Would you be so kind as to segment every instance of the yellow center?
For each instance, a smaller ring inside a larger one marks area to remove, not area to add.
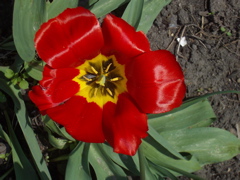
[[[101,54],[90,60],[86,60],[83,64],[77,67],[80,71],[79,75],[72,80],[76,82],[80,85],[80,91],[75,95],[81,96],[86,98],[87,102],[94,102],[102,108],[104,104],[110,101],[116,103],[118,99],[118,95],[126,91],[127,90],[126,85],[127,80],[125,76],[125,69],[124,65],[119,64],[116,59],[114,55],[107,57]]]

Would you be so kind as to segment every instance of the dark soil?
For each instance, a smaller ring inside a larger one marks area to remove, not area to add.
[[[170,4],[163,9],[155,21],[152,27],[147,35],[150,41],[153,50],[162,49],[168,49],[176,55],[185,73],[186,84],[188,89],[187,98],[201,95],[212,92],[228,90],[240,90],[240,0],[173,0]],[[240,95],[234,94],[225,94],[223,95],[215,95],[210,99],[218,119],[213,126],[225,129],[231,132],[237,136],[240,134]],[[240,155],[230,160],[225,162],[212,165],[208,165],[202,170],[196,173],[200,176],[208,180],[236,180],[240,179]],[[7,0],[1,0],[5,3],[0,4],[0,42],[11,35],[11,21],[8,21],[12,15],[8,9],[12,9],[13,1]],[[185,37],[187,41],[187,45],[183,47],[179,45],[177,38]],[[0,62],[5,62],[7,52],[0,50]],[[187,179],[184,176],[179,179]],[[10,7],[3,7],[4,4]]]
[[[177,55],[179,62],[185,73],[186,84],[188,89],[187,98],[218,91],[231,90],[240,90],[240,1],[238,0],[184,0],[173,0],[168,6],[163,9],[155,21],[151,29],[147,35],[150,40],[153,50],[160,49],[167,49]],[[215,95],[210,99],[213,107],[218,119],[213,126],[225,129],[239,137],[240,117],[240,95],[234,94],[226,94],[224,95]],[[208,180],[236,180],[240,179],[240,155],[230,160],[225,162],[212,165],[208,165],[196,174]],[[187,45],[183,47],[179,45],[177,38],[185,37],[187,41]]]

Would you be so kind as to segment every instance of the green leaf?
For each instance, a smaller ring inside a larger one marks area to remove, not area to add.
[[[156,174],[157,174],[162,177],[167,177],[171,179],[172,180],[178,180],[178,178],[168,170],[167,169],[160,166],[154,164],[150,162],[149,161],[149,166],[151,170],[152,168],[152,172],[154,170]],[[167,178],[162,178],[165,179]]]
[[[102,144],[91,143],[90,148],[89,156],[89,160],[94,169],[95,173],[96,173],[97,179],[101,180],[110,179],[127,180],[126,175],[122,169],[111,160],[103,149],[102,146]]]
[[[216,117],[212,108],[208,100],[206,99],[199,99],[198,101],[194,101],[194,102],[190,101],[185,103],[181,106],[167,113],[157,114],[152,114],[148,115],[149,121],[148,121],[151,126],[155,128],[154,129],[160,133],[165,131],[189,128],[208,126],[216,119]]]
[[[57,137],[55,137],[51,131],[47,128],[44,129],[47,131],[48,135],[48,140],[50,144],[54,147],[58,149],[63,149],[67,147],[68,140]]]
[[[158,133],[154,129],[151,125],[149,125],[149,129],[148,134],[150,135],[143,140],[146,141],[153,146],[160,152],[167,156],[168,156],[174,159],[183,159],[183,158],[169,143]]]
[[[0,128],[1,128],[0,130],[5,134],[3,134],[8,141],[8,143],[11,147],[12,151],[12,154],[14,169],[16,175],[16,179],[19,180],[25,179],[28,180],[33,180],[38,179],[38,177],[33,167],[26,156],[25,155],[15,134],[11,124],[11,121],[8,115],[6,109],[4,112],[6,123],[7,121],[7,125],[9,133],[9,139],[2,129],[1,125]]]
[[[75,139],[70,136],[66,131],[64,127],[60,128],[59,127],[54,121],[49,118],[49,116],[43,116],[42,118],[45,125],[48,129],[62,137],[63,137],[71,141],[75,141]]]
[[[199,163],[195,157],[192,157],[187,160],[188,159],[175,159],[164,154],[159,151],[155,145],[155,144],[152,145],[151,143],[144,139],[141,146],[142,146],[143,152],[146,158],[153,163],[159,166],[166,167],[164,168],[178,170],[179,174],[181,169],[181,171],[192,172],[194,172],[200,169],[201,169],[201,167]]]
[[[11,79],[11,83],[14,85],[16,85],[18,82],[18,77],[14,77],[16,78]]]
[[[34,61],[30,62],[25,62],[24,67],[29,76],[30,76],[34,79],[40,81],[42,78],[43,77],[42,74],[44,63],[43,61]]]
[[[9,69],[6,69],[4,73],[4,74],[6,78],[11,79],[14,75],[14,74],[13,70]]]
[[[39,176],[40,176],[42,180],[47,180],[51,179],[50,173],[49,172],[45,161],[41,151],[39,147],[38,142],[36,138],[32,128],[30,124],[30,120],[27,114],[27,113],[23,99],[23,98],[19,90],[16,89],[12,86],[10,86],[14,94],[18,101],[18,105],[19,103],[20,105],[19,109],[15,109],[15,112],[18,119],[18,121],[24,136],[29,148],[35,163],[38,170]]]
[[[77,7],[78,3],[78,0],[54,0],[51,4],[48,0],[47,4],[46,19],[47,20],[48,20],[55,17],[65,10],[65,9],[69,8],[73,8]]]
[[[120,154],[113,152],[113,148],[110,145],[106,144],[102,144],[102,147],[104,151],[112,160],[113,161],[117,164],[125,169],[126,169],[131,172],[135,174],[133,175],[140,175],[139,162],[138,156],[137,154],[133,156],[123,155],[125,154]]]
[[[9,86],[6,80],[0,78],[0,89],[10,96],[14,103],[14,109],[16,112],[19,108],[20,110],[20,104],[18,100],[12,90]]]
[[[142,32],[147,33],[151,26],[152,26],[153,22],[157,16],[163,8],[165,6],[171,2],[171,0],[144,0],[144,2],[142,14],[139,24],[139,26],[137,28],[138,31],[144,31]]]
[[[83,180],[91,180],[91,177],[89,167],[88,156],[90,144],[82,142],[79,142],[78,144],[72,152],[70,153],[66,169],[65,179],[78,180],[82,179]]]
[[[186,103],[190,102],[191,103],[196,103],[194,102],[199,101],[205,99],[214,95],[225,94],[232,93],[236,93],[240,94],[240,91],[232,90],[228,90],[230,91],[220,91],[206,94],[199,97],[191,98],[185,101],[184,103]]]
[[[122,16],[122,20],[123,19],[131,25],[136,28],[137,28],[138,24],[139,24],[142,13],[143,8],[144,0],[131,0],[129,3]]]
[[[149,179],[153,180],[156,179],[156,178],[150,169],[147,159],[145,157],[141,146],[140,146],[137,153],[139,158],[140,174],[140,179],[144,180],[147,179],[145,180]]]
[[[221,129],[209,127],[201,128],[187,129],[168,131],[161,133],[161,134],[176,150],[180,152],[189,153],[194,156],[198,160],[201,165],[210,164],[224,161],[230,159],[240,153],[240,140],[229,132]]]
[[[22,79],[19,83],[19,87],[22,89],[28,89],[29,87],[29,83],[24,79]]]
[[[35,1],[31,0],[15,0],[14,4],[13,21],[13,36],[15,45],[19,55],[24,61],[28,61],[28,62],[34,59],[35,53],[34,43],[33,41],[35,33],[39,28],[39,27],[45,20],[44,13],[45,15],[45,0],[39,0]]]
[[[89,3],[89,7],[90,6],[94,4],[98,1],[100,0],[89,0],[88,5]]]
[[[99,0],[99,1],[92,5],[89,9],[92,13],[94,13],[97,17],[101,17],[107,14],[116,9],[122,5],[130,1],[131,0],[106,0],[108,1],[104,0]]]

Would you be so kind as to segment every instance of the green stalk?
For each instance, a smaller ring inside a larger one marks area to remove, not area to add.
[[[138,150],[139,163],[140,169],[140,179],[142,180],[146,180],[146,172],[145,159],[142,148],[142,146],[140,146]]]
[[[7,177],[13,170],[13,167],[11,168],[0,177],[0,180],[4,180],[6,176]]]

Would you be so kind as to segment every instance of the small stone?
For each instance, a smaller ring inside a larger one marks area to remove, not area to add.
[[[195,51],[196,50],[198,49],[197,45],[193,44],[192,47]]]
[[[240,78],[239,79],[238,77],[237,82],[240,83]]]
[[[7,150],[7,149],[6,145],[4,143],[0,142],[0,154],[5,154]]]

